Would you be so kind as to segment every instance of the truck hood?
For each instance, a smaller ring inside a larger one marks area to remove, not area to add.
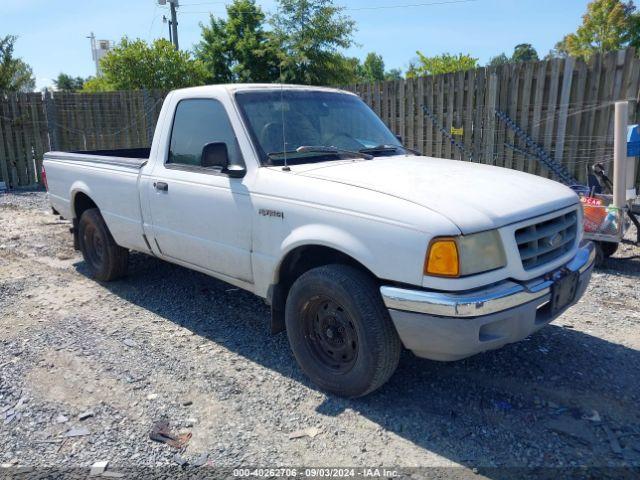
[[[576,194],[570,189],[559,183],[533,175],[509,169],[468,162],[417,156],[393,156],[364,161],[335,162],[311,165],[302,165],[291,168],[299,175],[330,181],[338,182],[387,194],[423,206],[444,216],[456,224],[463,234],[497,228],[569,206],[578,202]]]

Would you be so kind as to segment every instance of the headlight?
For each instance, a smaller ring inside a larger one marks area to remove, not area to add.
[[[452,237],[442,237],[433,239],[429,247],[425,261],[424,270],[424,275],[455,277],[471,275],[504,267],[506,263],[506,258],[500,236],[496,229],[475,234]]]

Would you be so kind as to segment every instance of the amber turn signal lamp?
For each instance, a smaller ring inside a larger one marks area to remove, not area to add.
[[[460,273],[458,249],[455,240],[451,238],[440,238],[432,241],[429,248],[424,267],[424,275],[430,275],[452,277],[457,277]]]

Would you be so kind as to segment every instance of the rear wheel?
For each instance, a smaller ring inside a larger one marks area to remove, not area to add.
[[[98,209],[94,208],[83,211],[78,227],[78,235],[80,250],[93,278],[102,281],[109,281],[117,279],[126,274],[128,261],[128,250],[116,244]]]
[[[384,384],[396,369],[401,351],[401,343],[374,281],[365,273],[347,265],[329,265],[310,270],[297,279],[291,288],[287,299],[285,318],[289,342],[299,365],[315,384],[325,390],[341,396],[356,397],[366,395]]]

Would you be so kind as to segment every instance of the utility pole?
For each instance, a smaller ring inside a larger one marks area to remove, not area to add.
[[[176,8],[179,7],[179,0],[157,0],[159,5],[163,6],[169,3],[170,7],[171,19],[169,23],[171,35],[170,36],[170,40],[172,40],[176,50],[179,50],[178,36],[177,25],[178,25]]]
[[[168,20],[163,14],[163,23],[168,23],[169,29],[169,39],[171,43],[173,43],[172,30],[172,24],[171,20]]]
[[[178,7],[178,0],[168,0],[170,4],[171,18],[171,24],[173,41],[176,50],[179,50],[178,35],[177,26],[178,24],[176,11],[176,7]]]
[[[96,76],[100,76],[100,73],[99,58],[96,46],[95,36],[93,32],[92,33],[91,31],[90,36],[85,37],[89,39],[90,39],[91,46],[92,58],[94,60],[96,68]]]

